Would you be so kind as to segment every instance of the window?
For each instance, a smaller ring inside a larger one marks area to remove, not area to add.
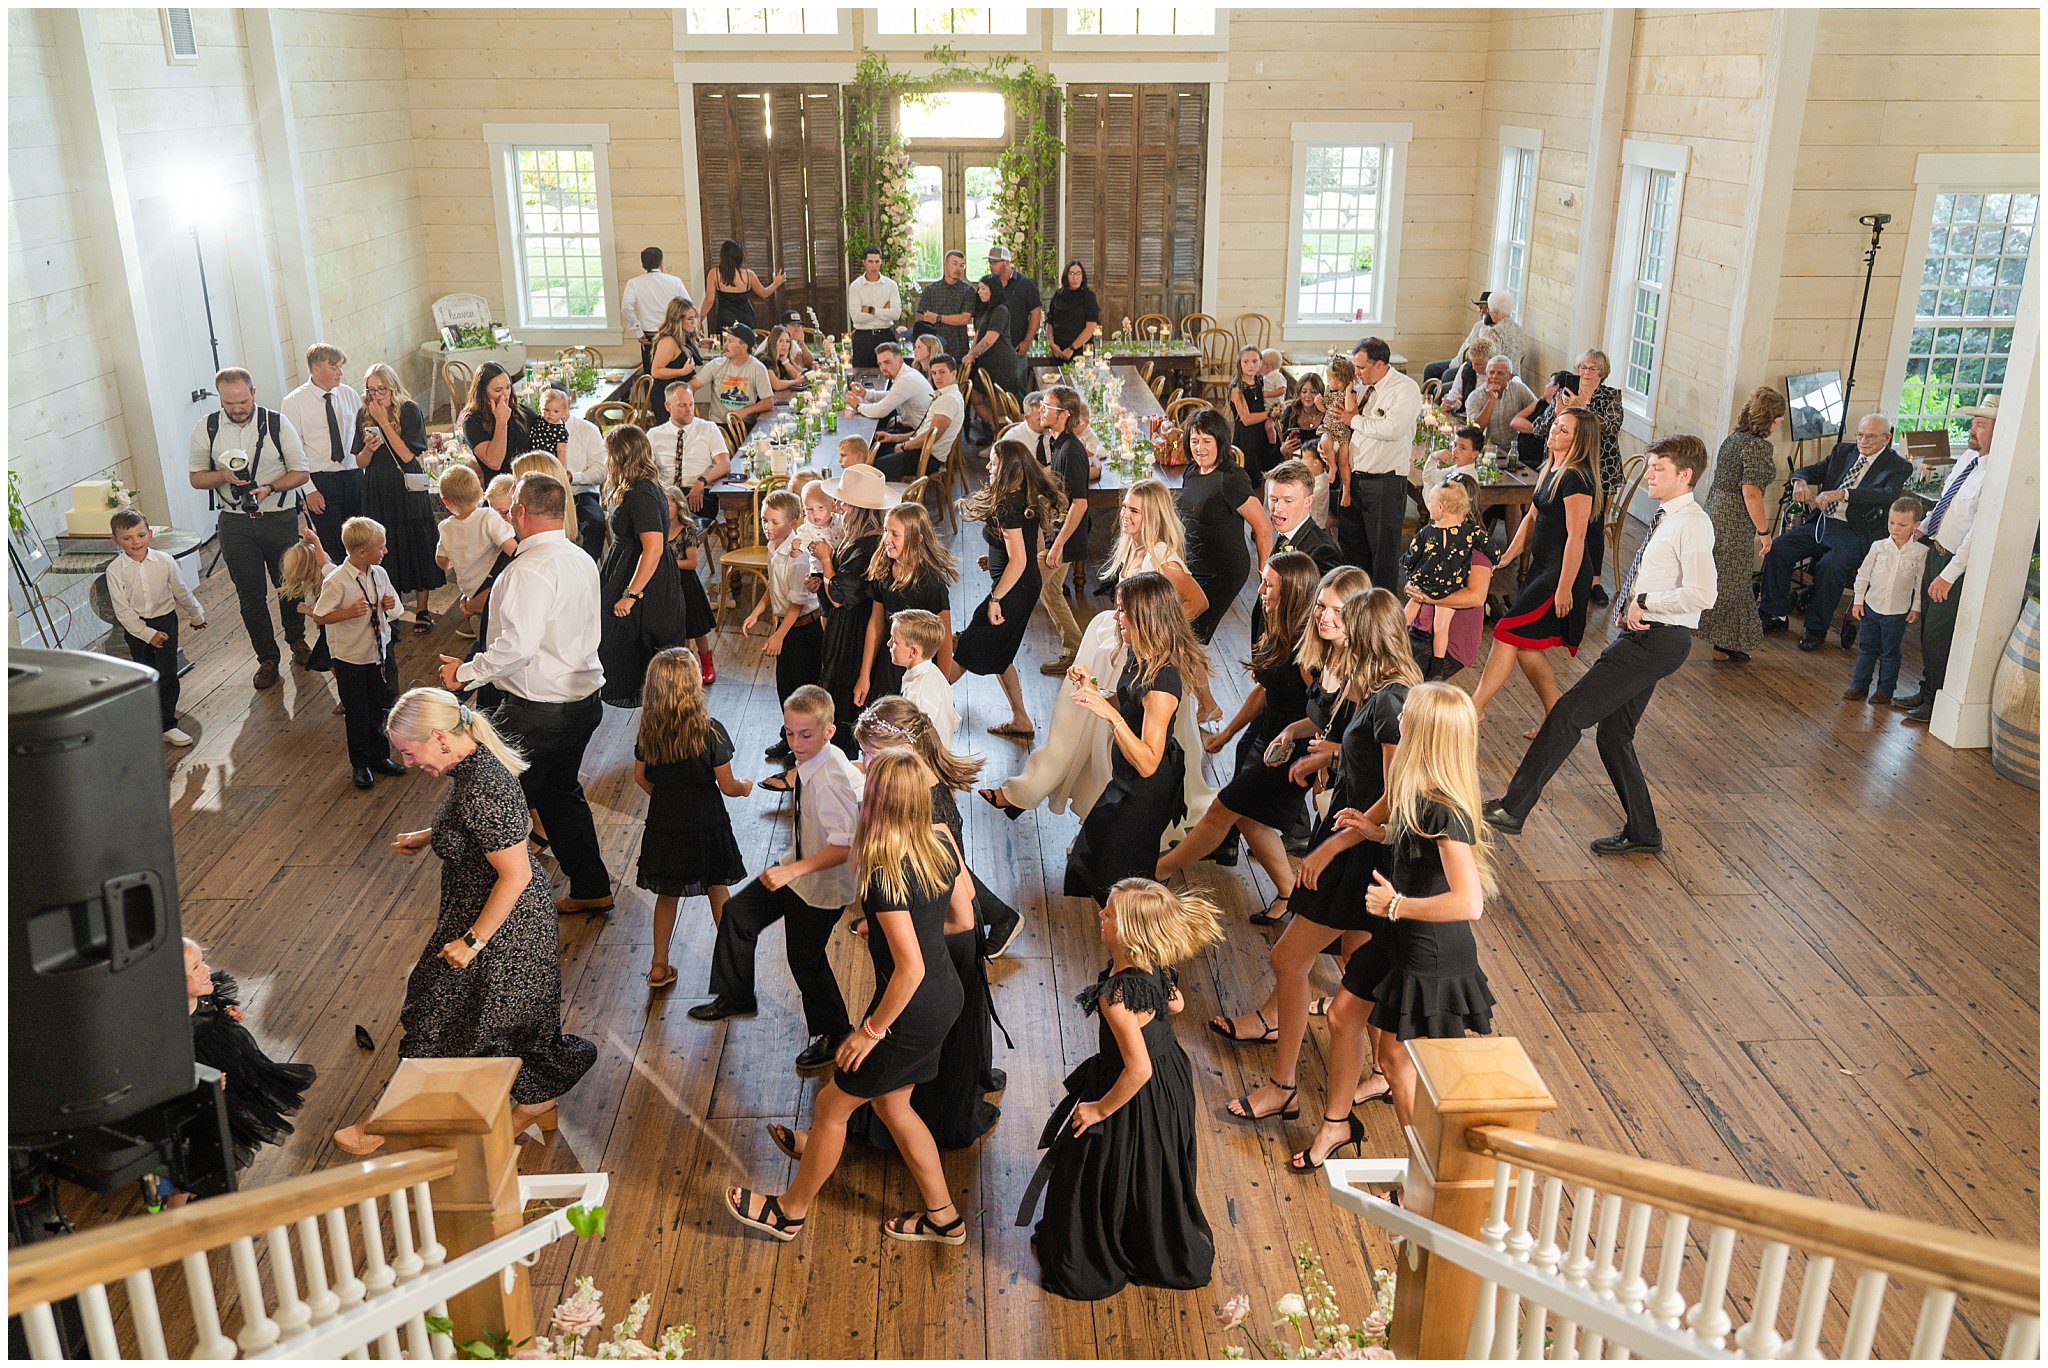
[[[1079,7],[1066,11],[1066,33],[1078,36],[1213,36],[1216,32],[1216,8],[1152,4],[1091,7]]]
[[[836,35],[839,31],[839,12],[834,5],[787,5],[756,8],[718,7],[688,7],[683,11],[687,33],[699,36],[771,35],[775,36]]]
[[[1394,321],[1402,186],[1412,125],[1294,125],[1293,210],[1287,264],[1287,327],[1295,335],[1333,338],[1356,335],[1364,326],[1390,327]]]
[[[1606,350],[1614,369],[1609,381],[1622,391],[1625,413],[1646,424],[1652,420],[1676,253],[1677,230],[1689,152],[1687,146],[1626,140],[1623,149],[1623,174],[1610,288]]]
[[[1898,393],[1899,426],[1915,428],[1947,427],[1958,443],[1967,435],[1968,420],[1950,415],[2002,391],[2039,205],[2038,193],[1968,193],[1936,192],[1906,356],[1905,380]]]
[[[992,91],[944,91],[925,96],[906,96],[899,101],[898,132],[908,140],[996,140],[1004,138],[1008,131],[1007,106],[1003,95]]]
[[[1522,299],[1527,276],[1538,157],[1541,144],[1541,130],[1503,127],[1496,204],[1494,240],[1489,287],[1508,289],[1518,301]]]
[[[939,7],[892,5],[874,9],[877,34],[890,36],[919,35],[980,36],[1005,35],[1024,36],[1029,28],[1025,7],[1018,5],[975,7]]]
[[[494,188],[506,290],[508,323],[523,328],[586,330],[610,326],[614,276],[607,161],[609,131],[605,125],[557,126],[485,125],[486,141],[492,144],[500,170]]]

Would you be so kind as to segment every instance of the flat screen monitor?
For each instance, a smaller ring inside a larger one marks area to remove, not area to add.
[[[1845,399],[1840,372],[1831,370],[1789,375],[1786,379],[1790,436],[1793,441],[1803,441],[1831,435],[1841,430]]]

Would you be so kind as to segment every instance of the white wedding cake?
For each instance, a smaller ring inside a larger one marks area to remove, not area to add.
[[[109,536],[111,531],[110,522],[113,515],[129,506],[129,500],[125,493],[116,496],[114,482],[110,480],[95,480],[77,483],[71,487],[72,505],[65,513],[68,535],[76,537]]]

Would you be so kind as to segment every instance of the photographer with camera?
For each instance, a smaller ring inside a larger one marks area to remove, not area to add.
[[[196,423],[189,442],[189,478],[192,488],[207,490],[219,514],[217,528],[222,554],[236,590],[242,618],[259,663],[252,686],[265,690],[279,683],[279,652],[270,617],[271,585],[281,583],[283,555],[297,542],[302,496],[295,492],[311,479],[297,430],[280,413],[258,406],[251,377],[245,369],[232,367],[219,370],[213,384],[222,408]],[[306,620],[292,600],[281,605],[285,639],[302,668],[307,659]]]

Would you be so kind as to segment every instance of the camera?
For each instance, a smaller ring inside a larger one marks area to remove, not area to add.
[[[231,449],[221,454],[219,465],[238,478],[249,478],[254,465],[248,453],[240,449]],[[221,487],[227,500],[234,506],[242,511],[252,511],[256,506],[256,501],[251,497],[252,487],[231,483]]]

